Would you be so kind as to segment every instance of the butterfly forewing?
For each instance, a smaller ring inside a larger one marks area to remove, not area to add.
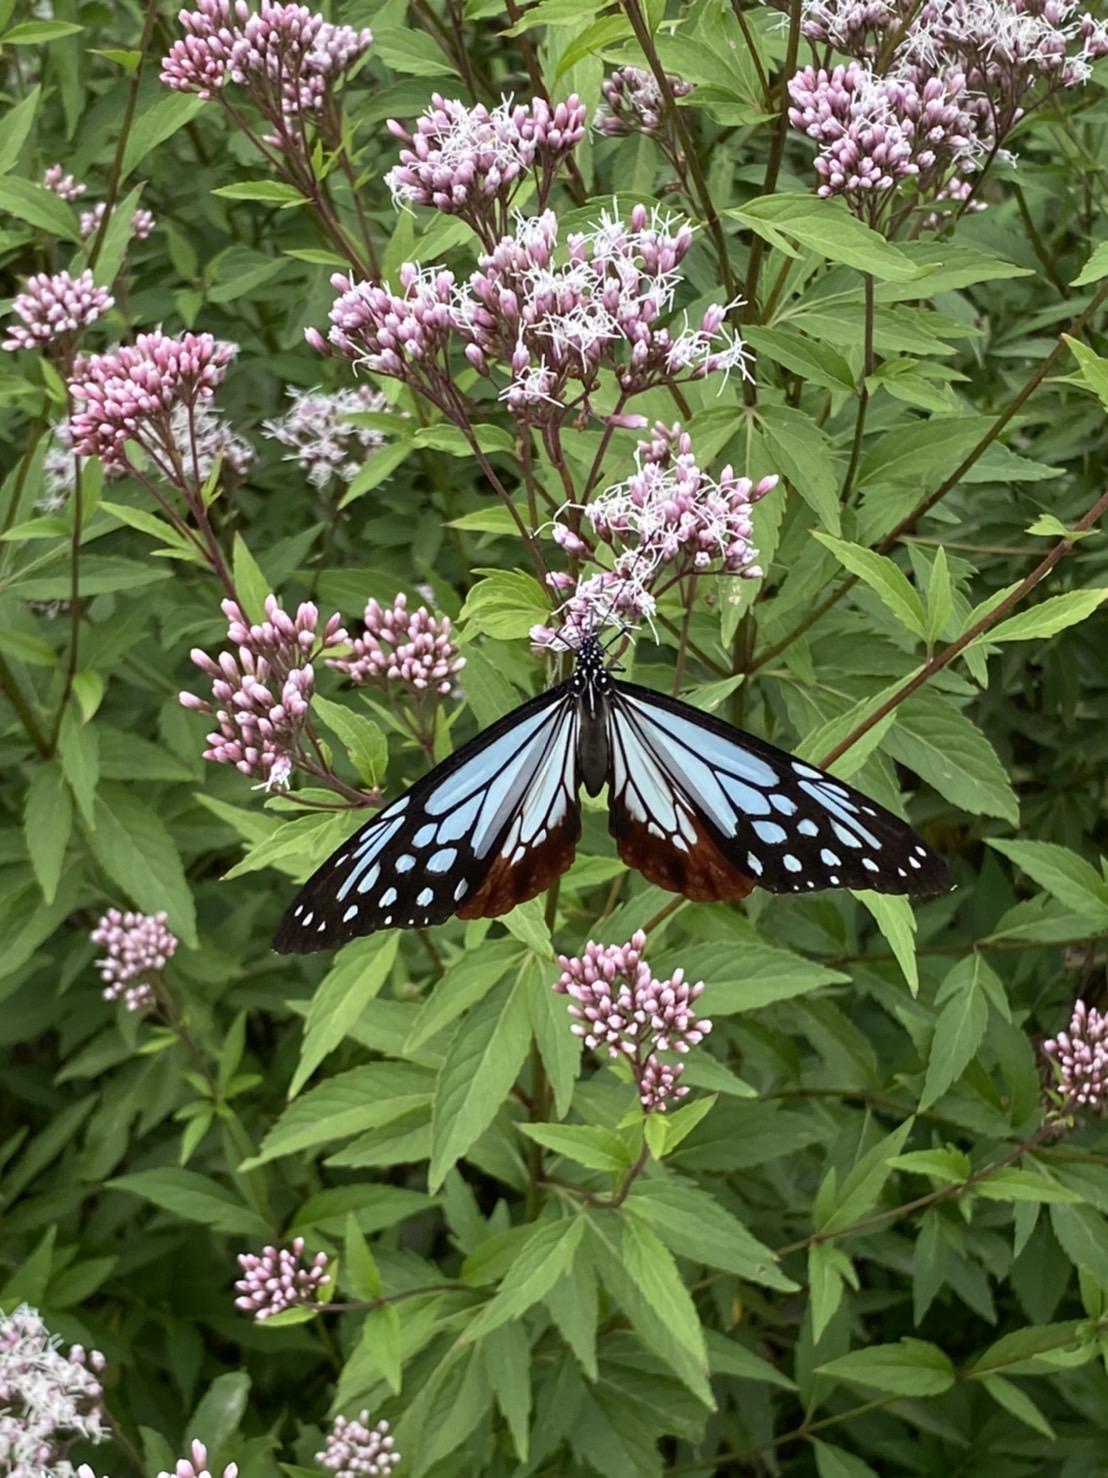
[[[475,917],[505,912],[539,892],[571,864],[580,826],[577,791],[575,706],[564,684],[522,705],[443,762],[359,830],[304,885],[280,924],[273,945],[280,953],[304,952],[333,947],[385,927],[420,927],[440,923],[452,916]]]
[[[943,892],[950,886],[944,862],[899,818],[832,776],[679,701],[632,683],[614,682],[608,720],[612,755],[611,826],[624,860],[661,885],[696,899],[740,897],[755,883],[773,892],[803,892],[839,887],[921,895]]]

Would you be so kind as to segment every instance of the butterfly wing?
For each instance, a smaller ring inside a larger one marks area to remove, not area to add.
[[[355,833],[305,884],[280,923],[272,946],[281,953],[302,953],[333,947],[385,927],[418,928],[442,922],[454,914],[467,918],[499,915],[538,893],[571,865],[580,831],[576,745],[576,705],[565,684],[525,703],[441,763]]]
[[[634,684],[614,681],[609,711],[609,740],[611,749],[610,826],[624,861],[660,885],[699,901],[742,897],[756,884],[774,892],[803,892],[839,887],[918,895],[940,894],[950,886],[944,862],[905,822],[833,776],[680,701]]]

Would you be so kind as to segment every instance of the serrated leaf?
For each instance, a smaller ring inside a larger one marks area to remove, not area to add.
[[[1062,1248],[1072,1262],[1092,1275],[1102,1287],[1108,1287],[1108,1220],[1090,1205],[1055,1204],[1050,1207],[1050,1220],[1052,1229]]]
[[[195,909],[192,895],[175,841],[159,816],[131,790],[115,782],[106,782],[100,786],[95,808],[95,829],[89,831],[89,845],[99,865],[137,907],[148,914],[166,910],[171,928],[190,948],[197,945]]]
[[[258,201],[272,204],[297,206],[309,203],[299,190],[283,181],[262,179],[250,181],[240,181],[218,187],[210,192],[216,196],[237,200]]]
[[[835,538],[821,531],[814,531],[814,536],[829,549],[846,569],[859,578],[873,590],[887,610],[913,635],[922,638],[926,630],[922,602],[919,594],[893,560],[870,549]]]
[[[651,1229],[637,1219],[627,1218],[623,1222],[622,1253],[628,1273],[658,1316],[669,1327],[672,1337],[701,1365],[707,1369],[707,1351],[696,1307],[682,1280],[672,1255]]]
[[[870,890],[852,890],[855,896],[871,914],[894,955],[913,996],[917,994],[919,986],[918,963],[915,946],[916,917],[908,898],[902,895],[883,894]]]
[[[813,1341],[818,1342],[837,1311],[847,1282],[857,1289],[857,1279],[849,1259],[841,1249],[828,1242],[816,1242],[808,1250],[808,1279]]]
[[[0,214],[7,213],[28,224],[64,240],[78,240],[75,217],[70,206],[51,190],[15,176],[7,175],[0,179]]]
[[[1048,892],[1067,908],[1095,923],[1098,928],[1108,927],[1108,886],[1092,866],[1071,850],[1054,843],[987,838],[988,843],[1012,861],[1040,887]]]
[[[960,1078],[980,1045],[988,1022],[988,1004],[980,984],[980,964],[978,955],[974,954],[953,967],[947,977],[949,995],[936,1023],[931,1045],[926,1076],[919,1106],[921,1111],[928,1109]]]
[[[743,329],[744,338],[759,356],[764,356],[787,369],[802,376],[805,381],[838,392],[854,392],[855,386],[854,377],[848,364],[833,346],[781,327],[769,328],[752,325]]]
[[[955,1372],[948,1356],[934,1344],[911,1338],[904,1338],[895,1344],[879,1344],[856,1350],[818,1366],[817,1373],[836,1379],[864,1385],[892,1394],[910,1396],[929,1396],[942,1394],[954,1384]]]
[[[387,67],[404,75],[420,77],[455,76],[456,72],[432,37],[422,30],[387,27],[374,32],[373,55]]]
[[[54,765],[44,765],[36,770],[27,789],[24,805],[24,835],[35,875],[47,903],[52,903],[57,893],[66,851],[72,830],[73,808],[62,771]]]
[[[477,1341],[509,1321],[517,1319],[547,1294],[570,1267],[584,1231],[584,1222],[580,1215],[555,1221],[534,1224],[522,1241],[494,1297],[466,1327],[461,1336],[463,1342]]]
[[[378,1062],[335,1075],[293,1101],[267,1133],[257,1154],[238,1168],[249,1169],[279,1158],[385,1125],[430,1103],[435,1077],[425,1069],[406,1063]]]
[[[993,643],[1047,638],[1088,618],[1108,599],[1108,589],[1094,589],[1070,592],[1051,597],[1031,608],[1011,616],[978,637],[970,645],[974,647]]]
[[[428,1041],[458,1018],[462,1013],[479,1003],[513,966],[524,959],[518,945],[514,940],[498,940],[484,943],[480,951],[466,954],[448,966],[422,1004],[404,1043],[404,1053],[413,1055]]]
[[[1101,280],[1108,275],[1108,242],[1100,242],[1096,246],[1079,273],[1071,282],[1071,286],[1085,286]]]
[[[673,1174],[637,1180],[625,1204],[626,1213],[647,1223],[676,1255],[782,1291],[792,1291],[798,1286],[782,1270],[773,1251],[752,1235],[740,1219],[720,1204],[719,1200],[686,1176]]]
[[[766,405],[759,410],[759,422],[770,453],[789,483],[813,511],[823,527],[837,535],[841,526],[841,512],[838,495],[839,487],[826,434],[799,410],[784,405]]]
[[[620,1175],[629,1168],[632,1158],[629,1148],[620,1135],[613,1131],[599,1126],[532,1123],[519,1122],[517,1127],[521,1133],[556,1154],[566,1157],[587,1168]]]
[[[380,725],[366,715],[317,695],[313,696],[313,710],[342,743],[361,780],[370,787],[378,785],[384,777],[388,764],[388,745],[386,737]]]
[[[758,196],[744,206],[726,210],[721,213],[738,220],[788,255],[796,255],[795,245],[810,250],[830,261],[840,262],[872,275],[879,280],[906,280],[916,277],[918,269],[904,254],[852,214],[841,200],[824,199],[803,192]]]
[[[232,1191],[210,1177],[185,1169],[163,1167],[131,1173],[106,1182],[110,1189],[130,1192],[179,1217],[206,1225],[218,1231],[251,1238],[268,1238],[271,1230],[255,1211],[243,1205]]]
[[[1007,1411],[1050,1440],[1055,1440],[1056,1434],[1050,1423],[1027,1394],[1010,1380],[999,1375],[991,1375],[983,1378],[982,1382],[991,1397]]]
[[[374,999],[387,979],[395,961],[400,936],[395,930],[352,941],[337,953],[333,966],[315,992],[308,1010],[299,1062],[289,1087],[288,1096],[292,1099],[327,1055],[338,1047],[370,1001]]]
[[[947,801],[973,814],[998,816],[1016,825],[1019,819],[1019,803],[1006,768],[984,734],[947,696],[926,690],[914,695],[897,710],[897,724],[888,732],[883,749],[926,781]]]
[[[36,113],[41,95],[41,85],[36,83],[19,103],[9,108],[0,123],[0,175],[7,174],[16,163],[29,132]]]
[[[1080,1194],[1038,1172],[1007,1165],[973,1185],[973,1194],[990,1200],[1075,1205],[1084,1200]]]

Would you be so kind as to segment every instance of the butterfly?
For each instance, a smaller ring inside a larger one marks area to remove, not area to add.
[[[501,915],[545,889],[572,864],[581,829],[579,787],[594,797],[608,784],[610,825],[621,859],[654,883],[696,901],[741,899],[756,885],[781,893],[841,887],[926,896],[949,889],[945,863],[905,822],[829,774],[674,698],[612,676],[596,637],[582,641],[571,678],[519,706],[438,765],[356,832],[304,885],[278,927],[273,948],[285,954],[327,949],[386,927],[421,928],[456,915],[467,919]]]

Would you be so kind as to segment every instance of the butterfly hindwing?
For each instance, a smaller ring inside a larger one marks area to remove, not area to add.
[[[612,750],[611,825],[624,861],[658,883],[695,899],[741,897],[754,883],[773,892],[804,892],[839,887],[922,895],[944,892],[949,885],[944,862],[903,821],[835,777],[682,702],[634,684],[615,682],[608,725]]]
[[[330,857],[304,885],[278,927],[273,947],[284,954],[336,947],[351,939],[386,927],[425,927],[453,916],[474,917],[502,913],[540,891],[571,864],[580,827],[577,790],[575,706],[562,685],[522,705],[448,758],[375,816]]]

